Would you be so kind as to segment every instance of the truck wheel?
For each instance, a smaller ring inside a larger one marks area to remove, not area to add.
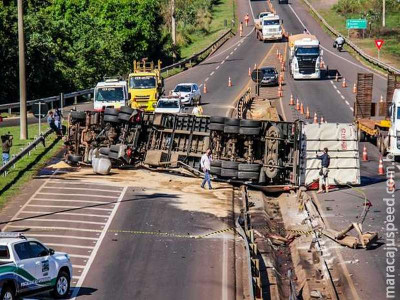
[[[222,161],[221,166],[224,169],[232,169],[237,170],[239,165],[239,163],[234,161]]]
[[[117,116],[119,112],[115,109],[111,108],[106,108],[104,112],[104,116],[105,115]]]
[[[246,135],[258,135],[260,131],[260,128],[243,127],[240,127],[239,132],[239,134]]]
[[[224,124],[212,123],[210,123],[208,127],[210,130],[217,131],[224,131],[224,126],[225,128]]]
[[[54,293],[55,298],[62,299],[60,298],[65,298],[68,296],[70,288],[70,277],[67,272],[63,271],[61,271],[58,275],[56,281],[56,283],[53,290],[53,295]]]
[[[243,171],[239,171],[238,174],[238,179],[252,179],[257,180],[259,177],[259,172],[251,172]]]
[[[119,121],[118,116],[114,115],[104,115],[104,122],[117,123],[121,122]]]
[[[1,292],[0,299],[3,300],[12,300],[16,299],[16,297],[14,289],[10,286],[5,285],[7,286],[3,287]]]
[[[238,134],[239,132],[240,127],[238,126],[231,126],[225,125],[224,128],[224,133]]]
[[[267,165],[270,165],[270,167],[265,167],[265,174],[266,174],[268,178],[272,179],[276,177],[278,175],[279,169],[276,167],[275,167],[278,163],[276,159],[277,158],[272,155],[268,155],[267,160]]]
[[[238,169],[239,171],[252,172],[258,172],[260,170],[261,166],[260,164],[239,164]]]
[[[221,176],[224,177],[231,177],[231,178],[239,176],[238,175],[238,171],[233,169],[222,169],[221,172]]]
[[[224,124],[226,125],[233,126],[240,126],[240,119],[230,118],[225,118]]]
[[[82,111],[71,111],[70,113],[71,119],[76,120],[85,120],[86,118],[86,113]]]
[[[211,166],[210,169],[210,174],[215,175],[221,176],[221,168],[219,167],[215,167]]]
[[[224,124],[225,120],[225,117],[215,116],[211,116],[210,119],[210,123],[213,123]]]

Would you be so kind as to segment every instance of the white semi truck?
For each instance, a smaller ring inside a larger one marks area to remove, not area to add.
[[[94,91],[94,111],[102,111],[106,108],[113,108],[118,109],[128,104],[129,96],[127,82],[118,78],[109,78],[104,81],[97,84]]]
[[[272,14],[268,14],[264,16],[263,16],[260,24],[258,28],[256,25],[256,32],[258,40],[266,42],[266,41],[273,40],[282,40],[283,34],[282,28],[281,23],[282,25],[282,21],[279,16],[279,15]]]
[[[289,37],[289,45],[290,49],[289,56],[289,66],[291,76],[295,79],[320,79],[321,75],[320,68],[320,63],[322,58],[323,50],[320,49],[320,43],[318,39],[313,35],[307,34],[297,34]]]

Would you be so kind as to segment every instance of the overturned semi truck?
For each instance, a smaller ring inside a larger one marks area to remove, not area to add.
[[[82,111],[71,111],[68,120],[68,129],[65,141],[66,149],[66,160],[71,163],[91,163],[93,157],[108,157],[115,167],[135,166],[141,164],[154,168],[184,165],[194,170],[200,170],[200,158],[208,148],[212,149],[213,159],[210,172],[217,178],[249,182],[260,185],[279,186],[297,186],[309,180],[304,181],[304,176],[311,174],[315,176],[318,172],[305,172],[301,170],[302,166],[309,165],[306,161],[316,161],[315,148],[307,155],[307,147],[304,143],[307,132],[305,124],[300,121],[292,122],[238,119],[215,116],[197,116],[185,114],[148,113],[123,106],[120,110],[106,108],[104,112]],[[353,158],[358,160],[358,148],[351,152]],[[311,169],[319,169],[318,165],[314,162]],[[317,144],[323,148],[324,142]],[[315,137],[315,127],[312,133]]]

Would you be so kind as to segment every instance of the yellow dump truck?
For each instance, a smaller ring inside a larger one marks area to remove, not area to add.
[[[161,63],[159,60],[156,67],[153,62],[140,61],[134,61],[133,66],[133,73],[129,74],[128,83],[128,90],[131,96],[130,101],[130,105],[132,108],[145,110],[146,112],[150,112],[154,111],[157,102],[159,98],[164,92],[164,83],[161,77]]]

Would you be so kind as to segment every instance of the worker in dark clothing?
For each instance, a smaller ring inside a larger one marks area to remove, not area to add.
[[[4,165],[9,161],[10,157],[10,152],[12,145],[13,136],[9,134],[1,136],[2,146],[2,165]]]
[[[47,118],[47,122],[51,129],[53,129],[56,134],[59,135],[60,135],[59,130],[55,123],[55,120],[54,115],[52,111],[50,111]]]
[[[330,157],[328,154],[328,149],[326,148],[325,147],[323,151],[324,153],[320,156],[316,156],[320,161],[321,159],[321,168],[319,173],[320,177],[319,182],[319,188],[318,193],[322,193],[323,191],[323,184],[325,184],[326,193],[328,193],[329,189],[328,178],[329,168],[328,170],[330,163]]]

